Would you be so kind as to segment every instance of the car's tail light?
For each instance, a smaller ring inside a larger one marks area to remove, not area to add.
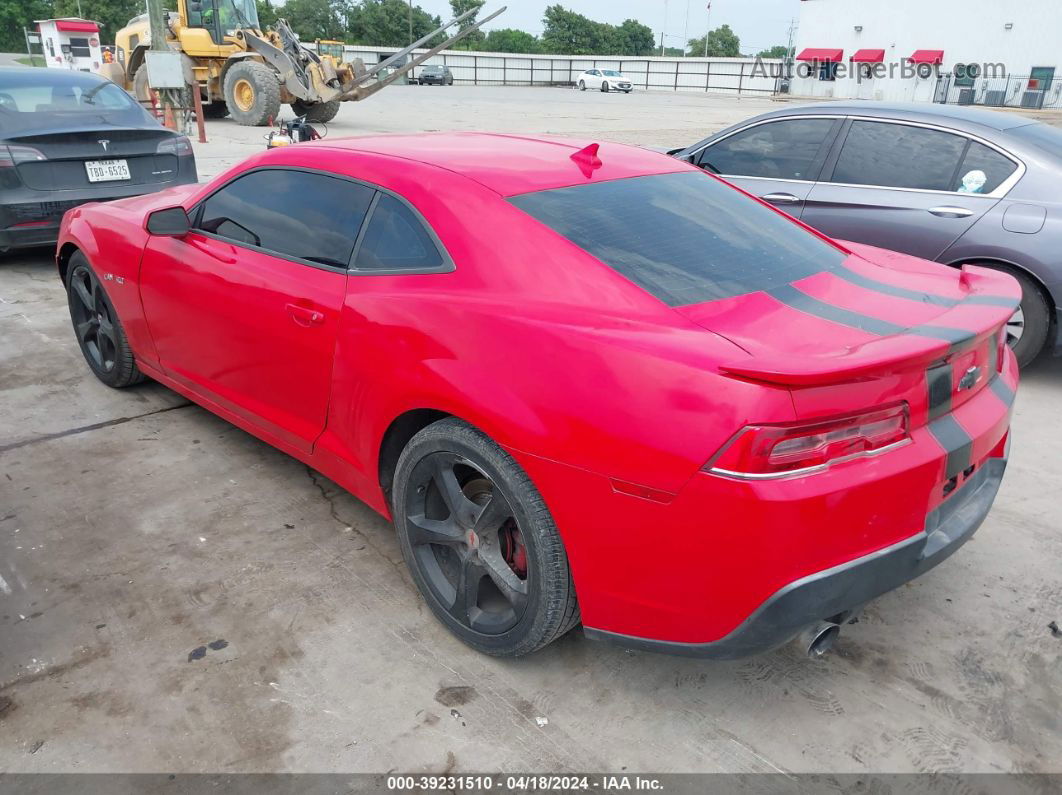
[[[185,136],[175,136],[164,139],[157,145],[157,154],[174,154],[178,156],[187,156],[192,155],[193,151],[191,143],[189,138]]]
[[[705,471],[728,476],[753,479],[775,478],[821,471],[834,464],[860,457],[881,453],[909,440],[909,425],[908,408],[906,403],[863,413],[810,423],[779,425],[752,425],[740,430],[704,467]]]
[[[32,147],[20,145],[0,145],[0,168],[12,168],[22,163],[28,162],[43,161],[47,159],[43,153]]]

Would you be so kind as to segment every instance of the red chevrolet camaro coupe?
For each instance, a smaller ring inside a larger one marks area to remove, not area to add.
[[[114,388],[153,378],[325,474],[394,522],[414,581],[439,619],[469,646],[494,655],[520,655],[536,650],[582,622],[586,634],[636,647],[709,657],[735,657],[766,650],[804,632],[819,652],[862,604],[934,567],[971,537],[990,509],[1005,468],[1011,407],[1019,375],[1003,331],[1021,296],[1012,277],[975,266],[957,270],[874,248],[832,241],[711,175],[666,156],[626,146],[488,134],[439,134],[305,143],[256,155],[206,184],[70,210],[63,220],[57,258],[78,341],[93,373]]]

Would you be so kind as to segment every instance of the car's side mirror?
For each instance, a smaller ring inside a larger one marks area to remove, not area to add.
[[[190,229],[190,221],[184,208],[178,206],[157,210],[149,214],[147,220],[147,231],[153,235],[179,237],[184,236]]]

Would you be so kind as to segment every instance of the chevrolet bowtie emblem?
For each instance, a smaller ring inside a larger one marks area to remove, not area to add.
[[[98,142],[103,148],[106,152],[107,151],[110,141],[107,139],[102,139],[98,140]]]
[[[981,372],[981,368],[976,366],[971,366],[963,375],[960,380],[958,386],[959,390],[965,390],[970,389],[978,382]]]

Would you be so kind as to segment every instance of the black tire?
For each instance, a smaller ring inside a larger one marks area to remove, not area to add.
[[[205,119],[222,119],[229,113],[226,101],[221,100],[219,101],[207,102],[203,103],[203,114]]]
[[[580,616],[565,550],[551,516],[535,486],[511,456],[479,430],[454,417],[431,424],[415,435],[400,455],[394,476],[393,513],[403,554],[417,586],[433,613],[454,635],[473,648],[488,655],[514,657],[526,655],[561,637],[579,622]]]
[[[123,388],[143,381],[145,377],[139,370],[118,316],[98,277],[85,256],[79,251],[71,256],[67,278],[68,304],[76,339],[91,370],[102,383],[114,388]]]
[[[131,81],[133,88],[133,94],[136,100],[142,104],[151,102],[151,96],[146,64],[137,68],[132,76]]]
[[[630,95],[632,93],[632,89],[628,89],[623,92]]]
[[[610,90],[607,80],[602,82],[601,91],[604,93],[608,93]]]
[[[311,122],[324,123],[331,121],[338,114],[341,104],[340,100],[332,100],[332,101],[321,103],[305,103],[301,101],[294,102],[291,106],[294,113],[298,116],[305,116],[307,121]]]
[[[275,72],[265,64],[255,61],[245,60],[232,65],[225,74],[224,87],[225,100],[230,116],[239,124],[245,126],[264,126],[277,118],[280,108],[280,86]]]
[[[578,83],[578,87],[580,91],[585,91],[586,89],[585,81],[579,79]]]
[[[1032,363],[1045,347],[1051,327],[1051,309],[1048,298],[1040,287],[1029,275],[1018,269],[995,263],[982,263],[983,265],[1009,274],[1017,280],[1021,286],[1023,295],[1019,311],[1008,325],[1008,343],[1014,352],[1020,367],[1024,367]]]

